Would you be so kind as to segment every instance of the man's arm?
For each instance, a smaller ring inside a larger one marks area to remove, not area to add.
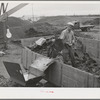
[[[62,41],[65,37],[65,31],[66,30],[62,31],[60,37],[59,35],[59,39],[62,39]]]
[[[74,32],[72,32],[72,44],[76,43],[75,42],[75,39]]]

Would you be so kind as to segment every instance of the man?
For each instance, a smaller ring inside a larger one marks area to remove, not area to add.
[[[72,66],[76,67],[74,56],[73,52],[72,47],[75,41],[74,33],[73,28],[74,30],[74,24],[70,22],[67,23],[67,28],[66,29],[62,31],[61,36],[60,34],[59,39],[62,39],[63,42],[65,47],[68,49],[69,55],[69,56],[71,59]]]
[[[68,23],[67,24],[67,28],[64,30],[62,32],[59,38],[63,40],[63,43],[65,43],[71,46],[71,44],[72,46],[75,41],[74,32],[73,33],[74,25],[74,24],[70,22]]]

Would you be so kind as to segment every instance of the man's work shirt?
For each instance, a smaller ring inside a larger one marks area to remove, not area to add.
[[[72,30],[69,32],[68,29],[64,29],[66,30],[63,30],[59,38],[63,40],[63,42],[68,44],[71,45],[72,45],[75,40],[74,33]]]

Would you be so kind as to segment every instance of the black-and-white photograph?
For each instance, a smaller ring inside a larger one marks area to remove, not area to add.
[[[74,87],[72,88],[79,87],[100,87],[100,2],[85,2],[87,1],[79,2],[75,2],[61,1],[63,2],[51,1],[39,2],[33,1],[33,2],[26,3],[16,2],[18,3],[10,2],[0,2],[0,87],[51,87],[55,88],[66,87]],[[52,90],[48,92],[53,92]]]

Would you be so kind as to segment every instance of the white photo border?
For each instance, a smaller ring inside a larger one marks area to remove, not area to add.
[[[100,99],[100,88],[33,88],[35,87],[31,88],[18,88],[20,87],[16,88],[2,87],[0,89],[0,99]],[[6,2],[15,3],[29,3],[40,2],[38,3],[42,2],[40,3],[47,2],[51,2],[62,3],[66,2],[71,3],[89,3],[93,4],[100,3],[100,1],[0,1],[1,2],[3,2],[8,3]],[[53,92],[50,92],[51,91]]]

